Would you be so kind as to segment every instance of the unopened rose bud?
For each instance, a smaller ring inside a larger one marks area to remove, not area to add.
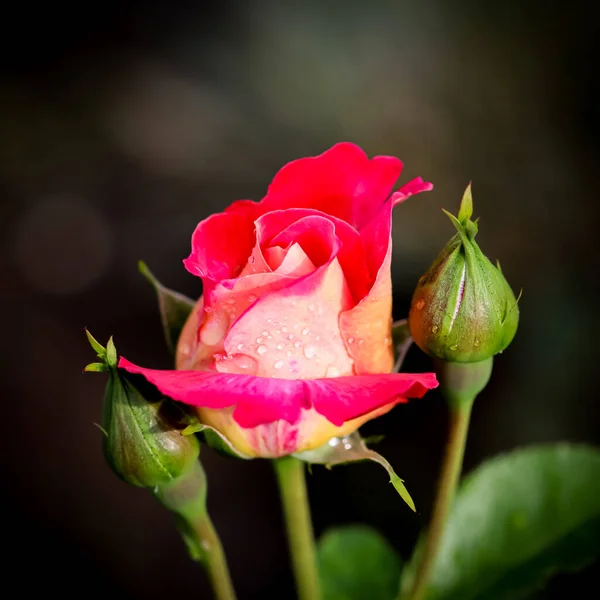
[[[178,417],[182,415],[178,406],[169,400],[161,399],[154,401],[146,399],[132,381],[133,377],[117,369],[116,351],[111,338],[105,350],[88,332],[88,337],[102,362],[89,365],[87,371],[108,371],[109,379],[105,394],[101,425],[105,434],[103,448],[106,459],[112,469],[121,479],[133,485],[152,489],[172,481],[190,470],[197,461],[199,454],[199,442],[193,434],[185,436],[180,433],[185,426]]]
[[[465,191],[457,217],[447,213],[457,230],[428,271],[420,279],[413,296],[409,317],[411,335],[418,346],[429,355],[445,361],[467,363],[483,361],[504,350],[513,339],[517,329],[519,317],[518,301],[499,268],[493,265],[481,251],[474,238],[478,230],[477,224],[470,219],[473,210],[470,184]]]

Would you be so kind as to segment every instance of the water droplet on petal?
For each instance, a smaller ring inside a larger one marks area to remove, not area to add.
[[[295,339],[295,335],[293,334],[289,334],[288,337],[289,340],[291,341]]]
[[[244,354],[234,354],[234,355],[223,357],[223,360],[219,361],[217,367],[217,371],[225,373],[240,374],[255,375],[258,370],[258,362],[253,358]]]
[[[270,333],[266,330],[264,330],[260,333],[264,336],[268,336],[269,334]]]
[[[387,346],[391,346],[392,344],[392,342],[391,338],[387,337],[386,337],[384,341]]]
[[[475,347],[479,347],[480,345],[480,340],[476,339],[474,341],[474,345]]]
[[[416,309],[420,311],[421,310],[422,310],[425,304],[425,303],[424,299],[421,298],[416,304]]]
[[[290,357],[292,356],[292,352],[288,350],[286,353],[286,356]]]
[[[304,348],[303,352],[306,358],[311,358],[315,356],[316,354],[316,348],[313,346],[308,345]]]
[[[302,342],[298,341],[297,340],[294,344],[294,345],[296,348],[300,348],[302,346]]]
[[[261,345],[257,347],[257,353],[262,356],[263,355],[268,351],[268,350],[267,346]]]
[[[456,351],[458,349],[458,345],[454,344],[449,347],[449,349],[452,351]]]
[[[237,345],[237,350],[240,351],[243,349],[244,345],[241,343]]]
[[[340,371],[337,367],[333,366],[329,366],[326,371],[326,372],[325,376],[329,378],[338,377],[340,376]]]
[[[262,344],[261,343],[264,339],[263,337],[259,337],[256,339],[256,343],[258,344]]]
[[[248,296],[248,302],[251,303],[255,302],[257,299],[257,298],[254,294]]]
[[[318,341],[316,342],[320,341],[320,336],[316,336],[315,339],[315,341]]]
[[[255,258],[252,254],[247,261],[251,264],[254,264],[255,260]]]
[[[274,367],[275,369],[279,369],[283,366],[284,362],[280,360],[274,363]]]
[[[354,339],[353,337],[349,337],[347,341],[348,344],[353,344],[355,340]]]
[[[284,327],[281,327],[281,332],[286,333],[288,330],[286,326],[282,326]]]
[[[309,333],[309,329],[310,328],[306,327],[301,331],[302,335],[307,335]]]
[[[213,310],[212,307],[208,306],[207,305],[204,309],[206,313],[212,313]]]
[[[308,310],[310,311],[314,311],[315,309],[315,305],[313,303],[309,303],[308,306]]]
[[[359,341],[358,339],[358,344],[361,345],[364,343],[364,339],[360,339]]]
[[[275,347],[279,350],[282,350],[284,348],[284,344],[280,343]]]

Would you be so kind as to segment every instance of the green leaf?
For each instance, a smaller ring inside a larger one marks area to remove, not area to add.
[[[110,368],[117,368],[117,352],[115,346],[112,335],[108,341],[106,348],[106,362]]]
[[[319,541],[317,553],[321,579],[323,600],[392,600],[396,597],[401,570],[401,562],[393,547],[376,531],[366,526],[356,525],[332,529],[325,533]]]
[[[392,328],[392,338],[394,349],[395,362],[393,372],[396,373],[400,371],[405,357],[413,341],[410,332],[407,319],[406,319],[393,323]]]
[[[426,600],[499,600],[521,598],[544,585],[547,580],[556,573],[581,568],[600,556],[600,450],[580,445],[561,444],[519,450],[487,462],[466,478],[455,501],[435,566]],[[418,550],[404,576],[403,587],[408,588],[414,572]]]
[[[95,362],[89,364],[85,366],[84,371],[87,372],[110,372],[110,367],[105,363]]]
[[[107,353],[106,355],[106,350],[93,336],[86,328],[85,332],[88,340],[93,349],[97,355],[102,361],[106,361]]]
[[[329,442],[317,449],[294,454],[296,458],[312,464],[322,464],[329,468],[342,464],[359,461],[370,460],[379,464],[386,470],[390,478],[390,482],[401,497],[413,511],[416,511],[415,505],[402,479],[398,477],[389,462],[380,454],[368,448],[358,432],[354,432],[348,436],[331,438]]]
[[[157,295],[165,339],[169,350],[174,354],[178,339],[185,323],[195,304],[193,300],[175,291],[168,289],[159,282],[143,261],[138,261],[138,267],[139,271],[149,282],[154,288]]]
[[[465,227],[467,222],[471,217],[473,213],[473,204],[471,188],[471,183],[469,183],[463,195],[459,209],[458,215],[458,219]]]

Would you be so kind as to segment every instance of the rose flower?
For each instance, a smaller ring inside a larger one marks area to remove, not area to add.
[[[119,367],[143,375],[165,395],[195,407],[201,421],[224,435],[240,452],[248,456],[275,457],[315,449],[334,437],[351,433],[363,423],[390,410],[396,404],[421,395],[438,385],[434,374],[391,373],[394,361],[391,334],[392,289],[391,284],[391,208],[415,193],[431,190],[433,186],[417,177],[389,197],[403,166],[399,159],[383,155],[370,160],[358,146],[342,142],[319,156],[295,160],[279,170],[261,203],[243,200],[199,223],[193,235],[191,255],[183,262],[189,272],[203,279],[203,293],[182,331],[177,347],[176,370],[143,369],[122,358]]]

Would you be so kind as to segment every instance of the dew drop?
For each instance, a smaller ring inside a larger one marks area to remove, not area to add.
[[[309,333],[309,329],[310,328],[306,327],[301,331],[302,335],[307,335]]]
[[[292,352],[288,350],[286,353],[286,356],[290,357],[292,356]]]
[[[219,361],[217,369],[220,372],[226,373],[254,375],[258,370],[258,362],[253,358],[244,354],[233,354],[235,355],[224,357],[226,360]]]
[[[434,325],[431,330],[433,334],[437,333],[438,329],[438,328],[439,327]]]
[[[340,372],[339,369],[333,366],[329,366],[326,371],[326,372],[325,376],[329,378],[338,377],[340,376]]]
[[[456,351],[458,349],[458,345],[454,344],[449,347],[449,349],[452,351]]]
[[[289,329],[285,326],[282,326],[281,328],[281,332],[286,333],[288,330]]]
[[[279,369],[283,366],[284,362],[280,360],[274,363],[274,367],[275,369]]]
[[[349,345],[350,344],[353,344],[355,340],[354,339],[353,337],[349,337],[347,341]]]
[[[208,306],[207,305],[204,309],[206,313],[211,313],[213,311],[212,307]]]
[[[282,350],[284,348],[284,344],[280,343],[275,347],[279,350]]]
[[[252,254],[247,261],[251,264],[254,264],[255,262],[255,258]]]
[[[297,340],[294,344],[294,345],[296,348],[300,348],[302,346],[302,342],[298,341]]]
[[[263,355],[268,351],[268,348],[266,346],[262,345],[259,345],[257,349],[257,353],[262,356]]]
[[[315,339],[315,341],[318,341],[316,342],[320,341],[320,336],[316,336]]]
[[[315,305],[313,303],[309,303],[308,306],[308,310],[310,311],[314,311],[315,309]]]
[[[474,341],[474,345],[475,347],[479,347],[480,345],[480,340],[476,339]]]
[[[422,310],[425,304],[425,303],[424,299],[421,298],[416,304],[416,309],[420,311]]]
[[[258,344],[262,344],[260,343],[263,342],[264,338],[263,337],[259,337],[256,339],[256,343]]]
[[[260,333],[264,336],[268,336],[269,334],[270,333],[266,330],[264,330]]]
[[[303,352],[306,358],[311,358],[315,356],[316,354],[316,350],[314,346],[309,345],[304,348]]]
[[[248,302],[251,303],[255,302],[257,299],[257,298],[254,294],[248,296]]]
[[[295,335],[293,334],[289,334],[288,337],[289,340],[291,341],[295,339]]]
[[[364,339],[360,339],[359,341],[358,339],[358,344],[361,345],[364,343]]]
[[[243,349],[244,345],[241,343],[237,345],[237,350],[240,351]]]
[[[392,345],[392,341],[391,338],[387,337],[386,337],[384,341],[384,342],[387,346],[391,346]]]

